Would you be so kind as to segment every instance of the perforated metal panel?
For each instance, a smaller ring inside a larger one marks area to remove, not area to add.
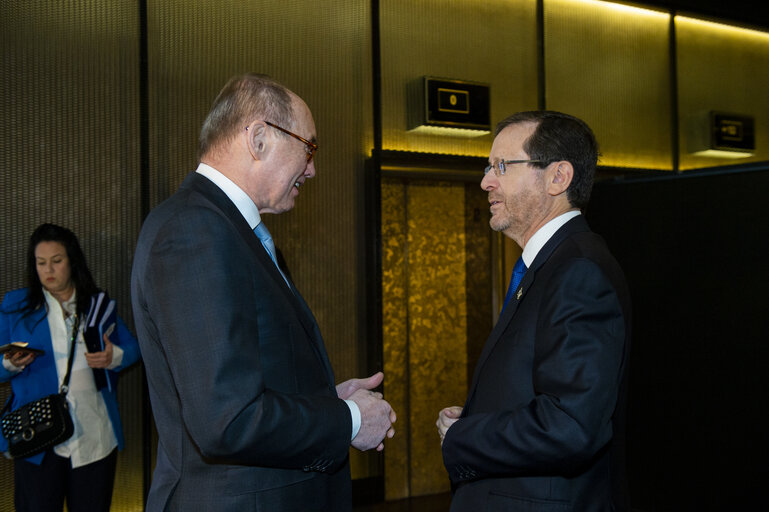
[[[750,30],[682,17],[676,17],[678,52],[678,76],[681,128],[680,132],[681,168],[688,169],[769,160],[769,95],[766,90],[769,83],[769,33]],[[753,156],[737,160],[721,158],[703,158],[692,154],[704,149],[709,139],[709,124],[708,115],[711,110],[747,114],[755,119],[755,141],[756,149]]]
[[[584,0],[544,0],[545,91],[547,108],[569,113],[585,120],[595,132],[601,151],[600,165],[659,169],[672,169],[672,153],[669,42],[669,14],[602,1]]]
[[[408,131],[408,111],[421,108],[419,93],[413,94],[414,83],[426,76],[474,81],[489,84],[491,96],[491,125],[515,111],[535,109],[537,105],[537,84],[535,0],[493,0],[479,1],[457,0],[389,0],[381,2],[382,102],[383,149],[479,156],[487,156],[493,137],[489,135],[473,138],[421,134]]]
[[[2,1],[0,83],[0,195],[3,210],[0,216],[0,292],[23,286],[26,245],[35,226],[48,221],[71,228],[78,236],[97,284],[118,300],[119,314],[132,325],[129,285],[133,249],[141,218],[139,213],[138,8],[134,0],[71,2],[34,1]],[[142,501],[141,472],[141,373],[137,367],[122,374],[119,397],[128,448],[119,455],[113,510],[137,510]],[[11,510],[13,494],[12,463],[3,458],[0,462],[0,510]],[[0,392],[4,401],[9,386],[3,385]]]

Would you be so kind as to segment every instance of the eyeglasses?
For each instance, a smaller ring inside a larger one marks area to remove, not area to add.
[[[268,121],[263,121],[268,125],[289,135],[304,143],[307,147],[306,150],[307,156],[306,156],[308,164],[313,158],[314,154],[318,149],[318,145],[314,143],[309,141],[302,137],[292,132],[272,123]]]
[[[506,172],[506,165],[512,164],[525,163],[546,163],[542,160],[533,159],[535,160],[503,160],[494,165],[488,165],[484,170],[484,175],[488,174],[492,170],[494,170],[496,176],[503,176]]]

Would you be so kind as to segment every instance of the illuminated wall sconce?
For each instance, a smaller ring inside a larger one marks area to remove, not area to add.
[[[430,77],[424,77],[409,85],[408,126],[410,132],[459,137],[476,137],[490,134],[490,85],[482,83]]]
[[[753,117],[739,114],[711,111],[708,116],[707,130],[700,129],[693,132],[691,139],[693,143],[690,152],[694,155],[699,156],[721,158],[744,158],[752,156],[755,151],[755,122]],[[701,121],[697,123],[701,126],[705,124]]]

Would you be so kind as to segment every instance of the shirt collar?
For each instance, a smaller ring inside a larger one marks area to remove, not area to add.
[[[573,218],[581,214],[580,210],[572,210],[554,218],[541,227],[530,239],[523,249],[522,258],[527,268],[530,267],[539,252],[560,227]]]
[[[252,231],[261,221],[260,215],[258,209],[250,197],[238,186],[222,173],[209,165],[200,162],[196,171],[210,180],[227,195],[228,198],[232,201],[248,223]]]
[[[64,316],[69,316],[73,315],[76,311],[76,290],[74,290],[70,298],[65,301],[61,303],[47,290],[44,287],[43,290],[44,296],[49,306],[49,310],[52,307],[60,307]]]

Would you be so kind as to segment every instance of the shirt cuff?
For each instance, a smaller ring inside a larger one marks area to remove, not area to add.
[[[112,361],[107,369],[111,370],[118,367],[122,365],[122,361],[124,353],[123,349],[114,343],[112,347],[113,349]]]
[[[355,402],[351,400],[344,400],[347,404],[350,409],[352,420],[352,430],[351,441],[355,438],[359,431],[361,424],[361,414],[359,408]]]

